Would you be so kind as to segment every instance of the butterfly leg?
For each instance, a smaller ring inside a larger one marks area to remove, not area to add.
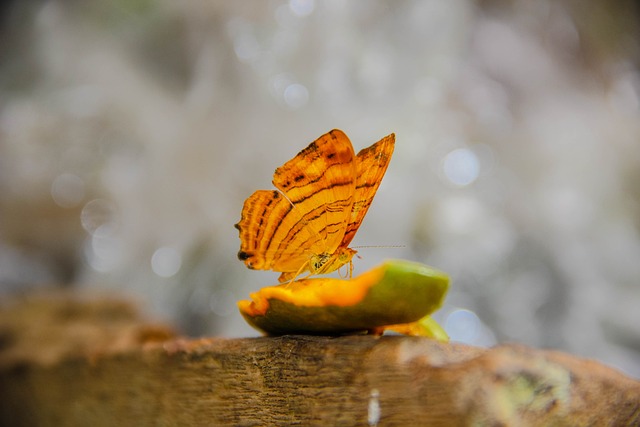
[[[307,265],[302,265],[300,269],[294,274],[290,272],[283,272],[278,279],[280,283],[284,283],[285,282],[290,283],[294,281],[307,267]],[[310,272],[305,278],[310,276],[311,274]]]

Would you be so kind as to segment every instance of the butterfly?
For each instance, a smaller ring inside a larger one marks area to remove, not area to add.
[[[276,170],[272,181],[277,190],[258,190],[245,200],[240,220],[235,226],[239,231],[241,246],[238,257],[248,268],[281,272],[279,282],[291,281],[307,270],[310,275],[329,273],[348,263],[350,277],[353,268],[352,259],[357,251],[348,247],[364,218],[388,166],[394,149],[395,135],[391,134],[355,155],[351,142],[342,131],[335,129],[321,136]]]

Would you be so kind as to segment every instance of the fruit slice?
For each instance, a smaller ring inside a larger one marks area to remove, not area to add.
[[[429,336],[441,340],[447,340],[446,333],[429,315],[441,307],[449,285],[448,275],[422,264],[403,260],[389,260],[379,266],[352,279],[321,278],[303,279],[285,284],[264,288],[250,295],[251,299],[239,301],[238,306],[242,315],[250,325],[269,335],[298,334],[340,334],[368,332],[381,334],[386,329],[413,335]]]

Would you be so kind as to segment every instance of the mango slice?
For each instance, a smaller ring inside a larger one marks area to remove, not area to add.
[[[446,333],[429,315],[441,307],[449,286],[449,277],[444,273],[422,264],[403,260],[390,260],[352,279],[321,278],[301,279],[290,283],[267,287],[249,295],[251,299],[239,301],[238,306],[246,321],[255,328],[269,335],[298,334],[334,335],[366,332],[380,334],[389,329],[404,334],[425,336],[444,341],[448,339]]]

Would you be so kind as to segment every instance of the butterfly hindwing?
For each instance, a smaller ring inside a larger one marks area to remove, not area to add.
[[[236,226],[240,233],[241,246],[238,256],[250,269],[285,271],[298,268],[306,259],[302,253],[297,256],[289,255],[283,262],[290,265],[274,265],[274,255],[276,251],[268,249],[274,242],[272,237],[280,224],[280,220],[286,217],[293,207],[282,193],[276,190],[257,190],[245,201],[240,222]],[[277,270],[282,267],[286,270]]]

